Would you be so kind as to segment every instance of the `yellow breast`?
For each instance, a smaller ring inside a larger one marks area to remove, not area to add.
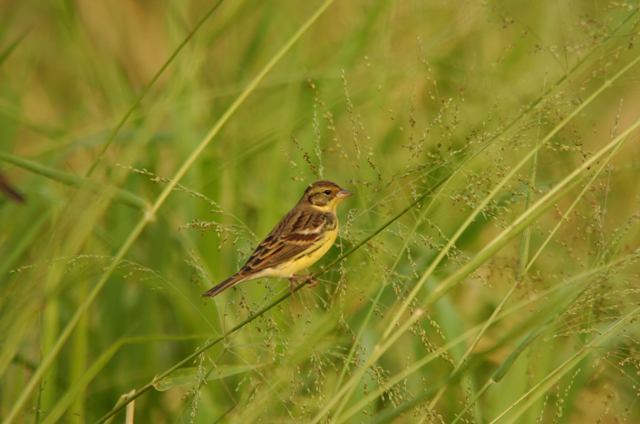
[[[296,259],[287,262],[280,265],[276,268],[271,270],[270,275],[278,277],[283,277],[287,278],[292,276],[298,272],[312,265],[325,255],[326,253],[334,243],[338,234],[338,230],[336,227],[335,229],[327,232],[322,240],[297,256]]]

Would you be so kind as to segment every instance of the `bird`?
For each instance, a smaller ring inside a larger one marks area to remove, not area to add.
[[[337,206],[352,193],[332,181],[320,180],[309,185],[298,202],[255,249],[246,262],[237,272],[202,294],[203,297],[214,297],[225,290],[242,282],[265,277],[288,278],[292,286],[305,280],[314,286],[317,282],[312,276],[299,276],[298,272],[311,266],[323,256],[335,242],[338,233]]]

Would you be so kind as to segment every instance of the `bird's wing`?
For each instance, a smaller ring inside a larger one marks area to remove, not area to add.
[[[278,265],[294,258],[312,248],[325,237],[328,226],[334,225],[335,219],[329,214],[305,208],[303,209],[293,208],[254,251],[241,271],[244,275],[252,274]]]

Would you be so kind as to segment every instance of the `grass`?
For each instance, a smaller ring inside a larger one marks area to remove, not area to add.
[[[27,199],[22,204],[0,196],[0,412],[3,422],[236,422],[638,422],[638,260],[640,253],[637,87],[640,55],[635,43],[640,19],[634,2],[537,2],[524,10],[516,1],[470,2],[460,5],[438,2],[326,2],[178,2],[127,4],[21,2],[7,6],[0,27],[0,173]],[[321,285],[290,292],[285,281],[267,280],[243,284],[210,301],[198,294],[234,271],[309,183],[318,177],[337,181],[357,194],[340,210],[341,236],[336,246],[315,269]]]

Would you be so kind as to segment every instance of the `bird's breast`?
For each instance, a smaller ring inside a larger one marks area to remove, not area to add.
[[[312,265],[325,255],[334,243],[338,233],[337,227],[331,230],[328,230],[323,238],[308,249],[301,253],[293,259],[282,264],[272,271],[274,271],[274,276],[285,277],[289,277],[306,268]]]

